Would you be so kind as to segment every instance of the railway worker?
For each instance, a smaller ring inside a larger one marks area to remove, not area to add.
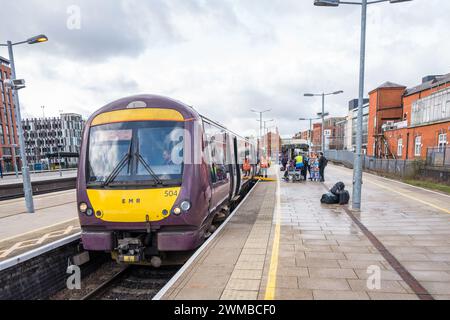
[[[261,156],[260,162],[261,172],[261,176],[265,178],[267,178],[267,172],[269,165],[268,161],[266,156]]]
[[[295,165],[296,169],[302,169],[304,165],[303,161],[303,157],[300,153],[294,158],[295,160]]]
[[[246,156],[244,160],[243,167],[244,177],[246,177],[250,176],[251,166],[248,158]]]

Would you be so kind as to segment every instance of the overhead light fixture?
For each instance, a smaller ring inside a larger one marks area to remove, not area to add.
[[[48,41],[48,37],[46,35],[42,34],[40,35],[39,35],[29,38],[27,41],[28,44],[32,44],[46,42]]]

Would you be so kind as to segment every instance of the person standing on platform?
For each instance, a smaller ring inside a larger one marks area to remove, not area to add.
[[[320,152],[319,163],[319,168],[320,182],[325,182],[325,178],[324,173],[325,168],[327,165],[328,161],[325,157],[323,153],[324,152]]]
[[[288,158],[287,154],[283,154],[282,160],[281,162],[284,170],[287,170]]]
[[[313,154],[310,161],[311,165],[311,169],[310,176],[311,181],[319,181],[320,177],[319,172],[319,164],[318,159],[316,154]]]
[[[248,177],[250,176],[251,166],[248,158],[246,157],[245,157],[243,165],[244,177]]]
[[[261,176],[265,178],[267,178],[267,172],[269,165],[267,158],[265,156],[261,156],[260,162],[261,172]]]

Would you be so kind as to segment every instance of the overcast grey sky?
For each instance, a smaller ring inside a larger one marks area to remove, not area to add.
[[[27,0],[1,1],[0,42],[21,40],[43,32],[51,39],[45,44],[16,46],[15,53],[18,77],[27,79],[27,88],[19,92],[25,116],[41,116],[44,104],[46,116],[57,116],[60,110],[80,113],[87,117],[98,108],[120,97],[141,93],[152,93],[165,95],[192,105],[202,113],[243,134],[257,133],[256,115],[249,112],[250,108],[272,108],[273,112],[268,117],[274,118],[283,135],[290,135],[308,126],[295,119],[315,115],[321,108],[320,99],[302,97],[303,93],[342,90],[345,94],[327,99],[327,108],[331,115],[346,115],[349,100],[357,97],[359,57],[360,6],[343,6],[336,8],[315,7],[312,0]],[[424,75],[450,73],[450,18],[450,0],[415,0],[411,2],[396,4],[384,3],[370,6],[368,15],[366,93],[386,80],[410,86],[418,84]],[[67,28],[67,20],[75,17],[67,12],[71,4],[80,8],[80,29]],[[0,55],[7,58],[7,51],[0,47]]]

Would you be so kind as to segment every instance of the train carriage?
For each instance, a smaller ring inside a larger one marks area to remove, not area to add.
[[[77,183],[77,201],[84,249],[92,251],[108,251],[119,262],[160,264],[162,256],[167,252],[189,251],[198,247],[214,228],[213,223],[223,215],[224,209],[230,208],[248,187],[256,168],[256,148],[252,142],[228,130],[217,123],[202,116],[191,107],[169,98],[152,95],[139,95],[118,100],[107,105],[96,112],[88,119],[83,135]],[[251,172],[243,172],[244,162],[250,162]]]

